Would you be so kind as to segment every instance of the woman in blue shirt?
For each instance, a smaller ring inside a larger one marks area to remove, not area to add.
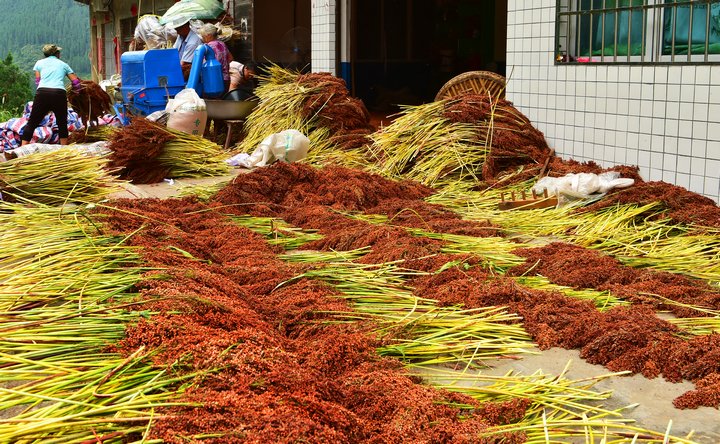
[[[28,144],[32,138],[34,131],[48,113],[53,112],[57,122],[60,141],[61,145],[66,145],[68,141],[67,112],[67,96],[63,81],[66,76],[71,80],[72,87],[77,90],[81,88],[81,82],[67,63],[60,60],[60,52],[62,48],[54,44],[43,45],[44,59],[37,61],[33,68],[37,87],[30,116],[21,136],[22,145]]]

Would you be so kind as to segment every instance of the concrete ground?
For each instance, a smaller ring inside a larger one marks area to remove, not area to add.
[[[671,383],[661,378],[648,379],[639,374],[633,376],[614,376],[600,381],[593,387],[598,391],[612,391],[612,397],[603,403],[604,407],[611,410],[637,403],[637,407],[625,412],[624,416],[635,420],[637,426],[656,431],[665,431],[672,420],[670,433],[675,436],[683,437],[694,430],[693,440],[705,444],[720,444],[720,410],[706,407],[690,410],[678,410],[672,404],[673,399],[694,388],[691,382]],[[493,375],[502,375],[512,370],[528,376],[539,370],[546,374],[559,375],[570,361],[569,370],[565,377],[572,380],[606,375],[611,372],[602,366],[590,364],[581,359],[578,350],[553,349],[542,351],[537,355],[524,355],[523,359],[493,362],[493,369],[482,372]]]
[[[210,186],[231,180],[238,174],[249,172],[251,170],[237,168],[233,168],[231,174],[224,176],[201,178],[176,179],[159,183],[138,185],[128,184],[123,184],[123,191],[112,194],[109,198],[164,198],[175,197],[181,194],[185,188],[200,187]]]
[[[593,388],[598,391],[612,391],[613,396],[602,404],[606,408],[612,410],[634,404],[639,404],[635,408],[625,411],[624,417],[637,421],[635,425],[647,429],[664,432],[672,420],[670,433],[675,436],[684,437],[693,430],[692,440],[702,444],[720,444],[720,410],[713,408],[702,408],[690,410],[678,410],[672,404],[672,399],[694,388],[691,382],[678,383],[670,383],[661,378],[647,379],[642,376],[614,376],[600,381]],[[499,360],[488,364],[493,367],[481,373],[493,375],[503,375],[511,370],[526,376],[539,371],[548,375],[560,375],[570,361],[570,367],[565,377],[572,380],[597,377],[611,372],[601,366],[589,364],[580,358],[578,350],[567,350],[554,348],[546,351],[535,350],[537,355],[523,355],[523,359],[513,360]],[[207,186],[231,180],[235,175],[250,171],[245,169],[234,169],[231,175],[213,178],[175,180],[174,183],[165,183],[146,185],[127,185],[126,190],[112,197],[143,198],[148,197],[165,198],[179,195],[184,187],[195,186]]]

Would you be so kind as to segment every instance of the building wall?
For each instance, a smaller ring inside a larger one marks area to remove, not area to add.
[[[336,21],[338,2],[344,0],[311,0],[312,46],[312,63],[311,70],[314,72],[329,72],[336,75],[337,54],[336,47]]]
[[[113,0],[107,7],[100,10],[95,9],[95,3],[91,3],[88,7],[90,11],[91,39],[90,43],[92,64],[94,68],[92,74],[93,80],[97,82],[104,79],[108,79],[119,72],[119,61],[116,56],[116,44],[120,46],[120,54],[126,49],[129,42],[133,37],[135,24],[138,16],[152,13],[160,15],[176,2],[173,0],[147,0],[139,3],[135,0]]]
[[[660,180],[676,184],[720,202],[720,65],[554,65],[554,44],[556,0],[508,0],[507,57],[507,96],[545,135],[548,142],[561,157],[584,161],[592,160],[605,167],[616,165],[638,165],[644,180]]]

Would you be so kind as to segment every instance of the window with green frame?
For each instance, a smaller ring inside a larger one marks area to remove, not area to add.
[[[560,0],[558,4],[556,46],[557,60],[563,62],[627,62],[680,61],[708,61],[710,55],[720,54],[720,0]]]

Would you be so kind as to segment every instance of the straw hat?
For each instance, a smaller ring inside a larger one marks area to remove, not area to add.
[[[63,49],[55,44],[47,44],[42,47],[42,50],[45,56],[50,56],[54,55],[58,53]]]

